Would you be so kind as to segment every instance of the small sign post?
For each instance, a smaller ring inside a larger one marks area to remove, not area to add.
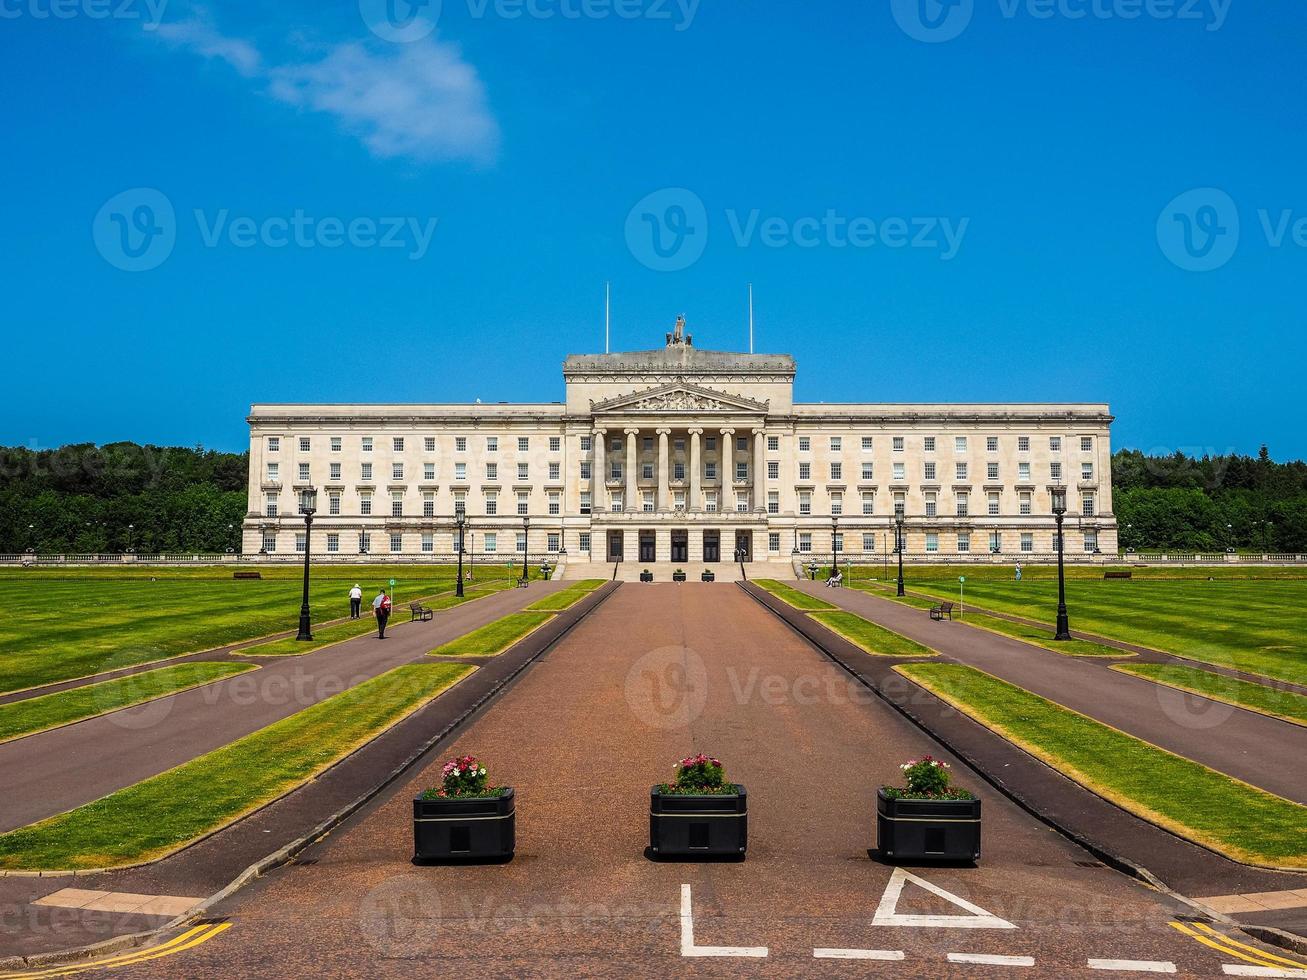
[[[389,580],[389,585],[391,590],[391,594],[392,606],[396,598],[395,597],[394,588],[396,584],[396,579],[392,577]]]
[[[963,599],[964,585],[966,580],[966,576],[959,576],[959,618],[961,618],[963,614]]]

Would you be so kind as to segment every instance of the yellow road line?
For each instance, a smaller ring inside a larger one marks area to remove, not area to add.
[[[195,926],[163,944],[104,959],[40,970],[33,972],[0,974],[0,980],[34,980],[68,976],[88,971],[122,967],[173,955],[200,945],[229,928],[232,924],[228,922]]]
[[[1213,930],[1201,923],[1196,924],[1198,928],[1204,930],[1207,935],[1197,931],[1182,923],[1173,921],[1169,924],[1178,931],[1206,946],[1224,954],[1258,966],[1273,968],[1293,967],[1302,968],[1303,964],[1275,956],[1253,947],[1238,942],[1219,932]]]

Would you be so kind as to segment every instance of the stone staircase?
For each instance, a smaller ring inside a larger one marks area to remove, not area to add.
[[[688,583],[701,584],[701,573],[706,569],[710,569],[715,573],[715,583],[734,582],[742,580],[739,564],[729,562],[719,563],[688,562],[677,564],[665,562],[643,565],[633,562],[617,563],[616,581],[639,583],[640,574],[646,567],[653,573],[655,582],[671,582],[674,570],[680,569],[686,573]],[[596,579],[610,579],[614,577],[614,563],[568,562],[565,573],[566,580]],[[752,562],[745,564],[744,568],[748,578],[779,578],[783,580],[794,576],[788,562]]]

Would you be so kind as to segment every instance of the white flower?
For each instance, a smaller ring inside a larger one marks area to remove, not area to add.
[[[486,769],[482,768],[478,771],[480,776],[485,776],[487,773]]]

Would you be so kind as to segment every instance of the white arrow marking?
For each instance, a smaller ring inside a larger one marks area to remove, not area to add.
[[[871,924],[876,926],[989,929],[1017,929],[1015,925],[899,867],[894,872],[883,894]],[[899,914],[896,910],[904,885],[910,881],[940,898],[967,911],[971,915],[925,915]]]
[[[689,883],[682,883],[681,890],[680,921],[681,937],[681,956],[686,957],[748,957],[759,958],[768,956],[768,947],[747,947],[697,946],[694,941],[694,928],[691,889]]]

